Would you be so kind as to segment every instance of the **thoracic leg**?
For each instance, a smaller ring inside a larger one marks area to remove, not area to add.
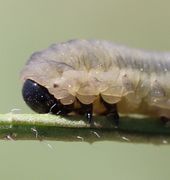
[[[103,99],[102,102],[107,110],[106,113],[107,116],[110,120],[110,118],[113,119],[114,122],[116,127],[120,126],[119,125],[119,115],[117,111],[117,107],[116,104],[112,104],[106,103]]]
[[[81,107],[79,110],[80,115],[81,114],[84,114],[86,117],[88,122],[91,124],[93,123],[92,117],[93,115],[93,104],[87,104],[89,105],[80,103]]]
[[[170,123],[170,118],[169,118],[162,116],[161,115],[160,119],[163,124],[163,125],[167,125],[167,123]]]

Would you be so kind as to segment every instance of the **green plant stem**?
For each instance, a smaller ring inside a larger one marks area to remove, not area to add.
[[[16,140],[24,140],[22,139],[31,140],[48,140],[71,141],[82,141],[91,142],[107,140],[115,141],[136,142],[140,143],[167,144],[170,142],[170,129],[169,122],[165,124],[158,119],[146,118],[142,117],[121,117],[119,127],[115,127],[114,122],[103,116],[94,117],[94,122],[95,122],[92,126],[81,116],[70,116],[64,117],[47,114],[14,114],[10,113],[8,114],[0,114],[0,139],[4,139],[4,138]]]

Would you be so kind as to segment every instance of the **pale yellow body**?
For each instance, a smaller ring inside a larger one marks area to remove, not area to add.
[[[102,97],[105,102],[112,104],[117,104],[118,108],[118,112],[125,114],[133,113],[138,114],[143,114],[151,116],[165,116],[170,118],[170,53],[162,53],[148,52],[140,50],[127,48],[128,47],[112,44],[111,42],[94,40],[75,40],[64,43],[55,44],[44,50],[33,54],[23,70],[21,74],[22,80],[31,79],[46,87],[50,93],[60,100],[62,104],[66,105],[74,103],[76,99],[85,104],[94,103],[94,113],[99,114],[103,113],[105,109],[99,97]]]

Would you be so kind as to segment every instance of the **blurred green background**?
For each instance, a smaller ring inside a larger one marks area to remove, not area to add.
[[[125,44],[134,47],[159,50],[170,51],[170,1],[162,0],[145,0],[141,1],[133,0],[85,0],[87,1],[78,0],[0,0],[0,80],[1,84],[0,95],[0,107],[1,113],[8,113],[14,108],[19,108],[23,112],[31,112],[24,103],[21,96],[21,84],[19,78],[20,71],[31,53],[44,48],[57,41],[65,41],[70,39],[79,38],[107,39],[119,43]],[[0,179],[49,180],[55,179],[74,180],[78,179],[85,180],[93,179],[101,180],[105,179],[128,180],[151,180],[170,179],[170,145],[158,146],[152,145],[111,142],[101,142],[90,144],[81,142],[17,141],[0,141]]]

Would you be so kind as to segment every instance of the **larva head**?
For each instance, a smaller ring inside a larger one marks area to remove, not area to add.
[[[24,83],[23,86],[22,93],[24,100],[26,103],[30,108],[38,113],[47,113],[52,112],[50,113],[56,114],[60,113],[62,111],[63,114],[65,110],[63,105],[52,95],[50,94],[46,88],[40,85],[34,81],[32,80],[27,79]]]

